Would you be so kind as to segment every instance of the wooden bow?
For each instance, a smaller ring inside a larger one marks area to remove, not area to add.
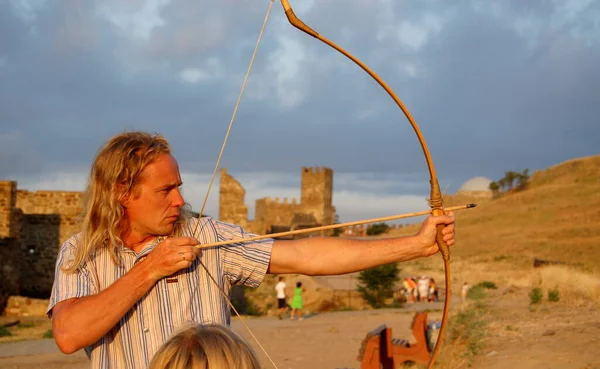
[[[443,201],[441,192],[436,173],[429,150],[418,126],[410,113],[392,89],[374,72],[367,66],[357,58],[336,44],[321,35],[309,27],[296,16],[287,0],[281,0],[286,15],[291,25],[305,33],[321,41],[339,52],[351,60],[371,76],[389,95],[396,103],[409,121],[415,132],[418,138],[424,154],[428,166],[430,177],[430,191],[429,204],[431,208],[431,215],[438,216],[444,214]],[[447,324],[448,313],[450,298],[450,272],[449,263],[450,255],[449,248],[443,240],[441,231],[444,226],[438,224],[437,242],[444,261],[445,269],[445,282],[446,288],[443,314],[439,337],[428,364],[428,368],[431,368],[438,354],[442,340]]]
[[[362,62],[347,51],[321,35],[309,27],[296,16],[287,0],[280,0],[290,23],[296,28],[328,45],[344,55],[358,65],[379,83],[379,84],[397,104],[411,124],[419,140],[428,166],[430,177],[430,194],[429,203],[431,210],[423,212],[413,213],[326,226],[259,236],[250,238],[230,240],[196,246],[202,248],[216,247],[226,244],[231,244],[267,238],[280,237],[286,235],[311,232],[321,230],[339,228],[351,225],[364,224],[430,214],[437,216],[444,214],[443,200],[435,170],[429,150],[418,126],[410,113],[394,92],[381,78]],[[440,349],[443,336],[447,326],[449,305],[451,296],[451,287],[449,261],[450,257],[449,248],[443,240],[441,231],[444,226],[439,224],[436,240],[444,261],[445,271],[445,300],[442,321],[438,340],[428,363],[428,368],[432,368]],[[219,164],[243,91],[263,33],[273,0],[271,0],[264,23],[241,90],[216,166],[200,213],[201,217],[217,171]],[[221,288],[205,266],[200,261],[200,264],[217,287],[235,313],[241,318],[226,294]],[[242,322],[275,368],[278,368],[249,328],[242,320]],[[446,209],[447,210],[459,210],[471,208],[476,204],[468,204]],[[196,234],[197,228],[191,234]]]

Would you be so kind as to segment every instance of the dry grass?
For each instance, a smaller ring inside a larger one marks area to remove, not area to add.
[[[554,260],[580,266],[581,269],[595,274],[600,272],[600,253],[595,252],[600,241],[600,156],[596,156],[569,161],[533,174],[529,188],[521,192],[509,194],[499,199],[479,201],[476,208],[457,213],[457,245],[452,250],[452,260],[467,263],[489,263],[491,267],[498,266],[496,262],[509,263],[512,271],[530,269],[534,258]],[[397,234],[414,234],[420,225],[416,225],[400,228]]]
[[[553,303],[565,306],[600,306],[600,253],[596,252],[600,240],[600,156],[596,156],[569,161],[533,174],[528,189],[493,200],[479,200],[464,198],[451,198],[451,204],[477,202],[478,208],[457,213],[457,246],[452,248],[451,271],[453,288],[456,292],[464,282],[474,285],[483,281],[492,281],[498,285],[502,293],[511,295],[517,291],[528,291],[536,287],[543,289],[543,302],[548,304],[548,290],[558,290],[560,301]],[[447,340],[440,353],[439,368],[444,369],[465,368],[469,363],[469,344],[458,340],[451,342]],[[440,257],[435,257],[402,264],[407,274],[428,274],[441,281],[443,271]],[[536,269],[532,266],[534,258],[566,263],[566,266],[552,266]],[[414,234],[421,225],[417,224],[399,229],[398,234]],[[464,309],[452,310],[452,318],[465,313]],[[518,299],[527,299],[526,295],[520,292]],[[489,323],[495,325],[491,315]]]
[[[542,288],[546,297],[546,291],[554,289],[558,290],[560,294],[560,302],[569,305],[581,306],[591,304],[600,306],[600,278],[596,276],[566,267],[554,266],[538,269],[532,277],[531,286]]]

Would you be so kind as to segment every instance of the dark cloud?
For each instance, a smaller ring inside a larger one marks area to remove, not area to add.
[[[505,170],[538,169],[578,156],[597,154],[600,77],[596,70],[600,63],[599,6],[593,3],[581,11],[546,2],[496,2],[487,4],[400,1],[333,1],[297,4],[297,12],[306,22],[362,59],[394,88],[421,128],[436,165],[441,184],[454,192],[467,178],[482,175],[497,179]],[[163,132],[171,142],[184,171],[209,174],[218,154],[266,8],[250,2],[171,2],[153,15],[126,18],[129,10],[119,2],[98,4],[73,2],[47,3],[28,20],[18,16],[10,2],[0,3],[0,142],[6,142],[1,151],[0,178],[22,178],[58,170],[87,167],[99,145],[110,136],[127,128]],[[409,123],[385,92],[357,67],[336,52],[284,24],[281,8],[276,3],[223,159],[223,165],[235,171],[295,172],[302,166],[329,166],[339,173],[369,173],[382,181],[384,193],[423,193],[416,184],[395,186],[385,178],[392,173],[405,173],[420,180],[428,175],[421,148]],[[197,83],[184,83],[182,74],[185,69],[199,74]],[[356,191],[356,185],[348,184],[346,190]]]

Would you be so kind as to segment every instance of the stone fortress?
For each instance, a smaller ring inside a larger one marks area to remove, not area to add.
[[[50,295],[54,276],[55,261],[59,248],[65,240],[79,231],[79,225],[83,192],[47,191],[36,191],[18,190],[16,181],[0,181],[0,315],[4,309],[9,296],[19,295],[37,298],[46,298]],[[333,182],[333,171],[328,168],[302,168],[302,195],[299,203],[294,199],[290,201],[267,198],[256,200],[256,214],[254,220],[248,220],[248,211],[244,203],[245,190],[225,169],[221,170],[219,220],[240,224],[250,232],[264,234],[271,232],[332,224],[335,218],[335,209],[332,204]]]
[[[245,203],[245,190],[242,185],[223,168],[220,173],[219,219],[225,222],[238,224],[250,232],[258,234],[267,234],[333,224],[335,220],[335,208],[332,204],[333,188],[333,172],[330,168],[322,167],[318,168],[305,167],[301,168],[301,195],[299,203],[294,197],[292,200],[267,197],[255,200],[255,213],[253,221],[248,219],[248,209]],[[326,236],[332,232],[323,232]]]
[[[54,274],[55,262],[59,247],[68,238],[79,231],[79,223],[83,193],[79,192],[18,190],[16,181],[0,181],[0,315],[4,310],[9,296],[18,295],[36,298],[46,298],[50,295]],[[251,221],[248,217],[248,209],[245,204],[245,188],[224,169],[220,170],[219,220],[239,224],[252,233],[263,234],[334,224],[336,217],[336,210],[332,203],[333,191],[333,171],[328,168],[303,167],[301,171],[301,195],[299,203],[296,199],[263,198],[255,200],[255,216]],[[487,188],[491,180],[480,176],[465,183],[456,195],[448,196],[447,206],[453,202],[466,203],[473,200],[480,201],[491,198],[491,191]],[[366,226],[357,226],[344,229],[342,236],[365,236]],[[328,235],[330,232],[322,232],[317,235]],[[391,229],[397,229],[394,224]]]

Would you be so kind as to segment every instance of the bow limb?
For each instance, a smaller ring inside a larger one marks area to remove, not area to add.
[[[374,72],[366,65],[357,58],[333,42],[322,36],[304,23],[295,15],[288,1],[289,0],[281,0],[282,5],[289,22],[296,28],[328,45],[342,54],[359,66],[373,78],[389,95],[396,103],[402,111],[410,123],[417,136],[423,151],[427,164],[430,176],[430,193],[429,204],[431,208],[431,215],[438,216],[444,214],[443,201],[441,192],[435,169],[433,164],[429,150],[419,128],[411,114],[402,102],[389,86]],[[437,243],[443,258],[445,266],[445,278],[446,288],[444,308],[442,323],[438,340],[429,360],[428,368],[432,367],[439,351],[440,346],[447,323],[447,319],[450,297],[450,282],[449,261],[450,255],[448,246],[443,240],[441,231],[444,225],[438,225]]]

